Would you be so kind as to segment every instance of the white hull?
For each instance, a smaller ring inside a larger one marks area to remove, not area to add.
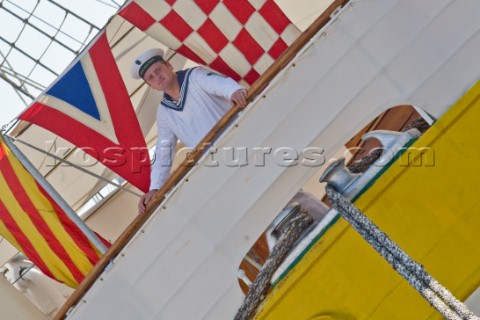
[[[480,44],[480,3],[476,0],[367,0],[353,2],[345,7],[265,90],[265,97],[259,97],[215,145],[220,152],[229,147],[248,148],[248,165],[236,167],[221,163],[216,167],[207,166],[212,160],[205,156],[167,198],[163,204],[72,311],[67,319],[178,319],[232,319],[243,299],[237,278],[238,266],[249,249],[286,203],[319,168],[301,165],[302,153],[296,166],[280,166],[273,152],[284,146],[300,152],[309,147],[324,148],[323,156],[328,159],[355,133],[384,110],[397,105],[409,104],[423,109],[435,117],[441,116],[480,76],[479,52]],[[272,147],[272,153],[265,155],[266,165],[261,167],[254,147]]]

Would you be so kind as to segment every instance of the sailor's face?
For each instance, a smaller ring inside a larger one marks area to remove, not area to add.
[[[160,61],[155,62],[147,71],[144,76],[144,78],[148,85],[154,89],[162,91],[166,91],[172,84],[175,79],[175,74],[172,66],[168,63],[163,63]]]

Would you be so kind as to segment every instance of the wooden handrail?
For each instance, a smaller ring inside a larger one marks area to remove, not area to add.
[[[166,194],[183,179],[190,169],[200,158],[205,150],[217,136],[233,119],[241,109],[238,105],[234,105],[219,121],[171,175],[165,183],[149,202],[145,213],[137,216],[122,233],[106,253],[102,257],[76,289],[55,316],[54,320],[61,320],[65,318],[69,310],[79,302],[87,291],[99,277],[107,266],[121,251],[141,228],[165,198]],[[248,90],[247,96],[248,96],[247,102],[251,102],[270,82],[295,56],[310,40],[322,28],[330,21],[331,14],[338,8],[343,6],[351,0],[335,0],[292,44],[266,71]]]

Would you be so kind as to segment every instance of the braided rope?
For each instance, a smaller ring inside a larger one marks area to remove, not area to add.
[[[329,200],[340,215],[348,221],[356,231],[360,233],[365,240],[405,279],[434,307],[448,320],[456,320],[460,319],[469,320],[480,320],[480,318],[471,312],[462,302],[455,298],[451,292],[440,284],[429,274],[425,271],[424,267],[410,257],[356,207],[330,186],[326,186],[326,191]]]
[[[234,320],[249,320],[254,314],[258,306],[263,299],[266,292],[270,285],[270,281],[273,275],[288,254],[294,246],[306,228],[313,223],[313,219],[305,210],[300,210],[287,224],[282,233],[278,241],[273,248],[271,253],[251,286],[249,291],[237,313],[235,316]]]

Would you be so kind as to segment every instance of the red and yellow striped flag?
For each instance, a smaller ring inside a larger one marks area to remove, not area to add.
[[[26,256],[46,275],[71,287],[77,286],[100,258],[101,254],[85,235],[35,180],[32,176],[21,164],[6,145],[4,140],[0,136],[0,234]]]

